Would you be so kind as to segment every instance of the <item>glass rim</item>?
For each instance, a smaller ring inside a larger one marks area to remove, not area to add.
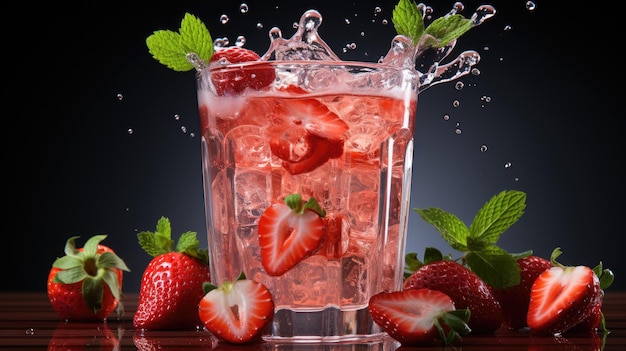
[[[208,65],[203,69],[198,72],[212,72],[233,69],[243,69],[249,67],[267,66],[268,65],[273,67],[278,66],[287,67],[291,66],[298,67],[348,67],[369,69],[376,70],[388,70],[401,71],[405,70],[412,71],[416,71],[415,68],[400,67],[384,63],[364,61],[345,60],[259,60],[255,61],[248,61],[236,63],[217,64],[213,63]]]

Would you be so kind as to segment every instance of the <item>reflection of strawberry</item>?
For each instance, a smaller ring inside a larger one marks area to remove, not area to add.
[[[202,288],[202,284],[210,280],[210,276],[208,264],[208,254],[206,249],[199,249],[199,243],[194,232],[186,232],[181,235],[174,251],[174,243],[171,239],[171,229],[169,219],[163,217],[158,220],[156,231],[152,232],[143,231],[138,234],[139,243],[146,252],[154,257],[145,269],[142,278],[138,306],[133,321],[133,326],[138,329],[152,330],[195,329],[202,324],[197,315],[198,303],[204,294]]]
[[[206,329],[219,339],[232,343],[240,344],[257,340],[267,325],[271,322],[274,312],[274,303],[270,292],[262,283],[247,279],[242,275],[237,281],[224,281],[220,287],[216,287],[209,284],[205,284],[206,295],[199,301],[198,314]]]
[[[175,338],[170,332],[158,331],[135,330],[133,334],[133,341],[134,345],[138,351],[153,351],[179,349],[192,350],[215,350],[215,345],[218,341],[211,335],[201,330],[195,330],[183,331],[179,330],[175,332]],[[175,344],[180,340],[184,340],[184,347],[176,347]]]
[[[55,260],[49,274],[47,284],[48,297],[52,306],[60,318],[70,320],[104,320],[117,308],[121,314],[122,279],[123,271],[130,271],[123,260],[118,257],[110,247],[100,244],[106,237],[106,235],[96,235],[87,240],[83,248],[76,248],[75,243],[76,236],[68,239],[65,248],[66,255]]]
[[[563,333],[580,323],[591,315],[598,304],[601,304],[602,291],[599,279],[591,268],[584,266],[564,266],[554,260],[562,252],[558,248],[553,252],[551,262],[555,266],[541,273],[532,286],[527,317],[527,323],[533,334],[542,334],[551,335]]]
[[[494,294],[493,289],[471,270],[455,261],[447,260],[437,260],[424,265],[414,272],[405,280],[404,289],[412,289],[427,288],[441,291],[451,297],[457,309],[470,309],[471,317],[468,323],[473,333],[492,333],[501,326],[503,319],[502,309]]]
[[[468,334],[470,330],[466,323],[470,313],[466,310],[456,311],[455,305],[451,298],[441,291],[426,289],[415,289],[400,291],[378,293],[370,298],[368,307],[373,319],[385,332],[405,346],[441,343],[447,344],[451,343],[461,334]]]
[[[48,344],[48,351],[68,351],[92,349],[104,350],[120,350],[120,343],[117,336],[113,332],[106,323],[90,324],[92,323],[72,323],[64,322],[57,325]]]
[[[326,215],[313,197],[305,203],[299,193],[286,196],[283,202],[277,202],[269,206],[263,213],[258,222],[258,231],[262,264],[268,274],[273,275],[281,275],[287,271],[318,248],[324,233],[324,224],[322,218]]]
[[[532,284],[539,275],[552,266],[550,261],[537,256],[532,255],[517,259],[520,270],[520,284],[505,288],[494,289],[496,297],[500,303],[504,314],[504,319],[503,326],[512,329],[518,329],[526,327],[526,320]]]
[[[239,94],[248,87],[257,90],[261,89],[271,84],[275,78],[275,70],[269,63],[261,65],[254,69],[230,68],[226,71],[214,72],[211,77],[213,83],[215,87],[217,95],[228,95]],[[236,46],[231,46],[216,49],[210,59],[210,64],[216,66],[221,64],[246,62],[259,60],[259,55],[248,49]]]

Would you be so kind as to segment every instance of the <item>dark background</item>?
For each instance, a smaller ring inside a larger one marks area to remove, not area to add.
[[[278,25],[286,38],[295,33],[292,25],[306,9],[316,8],[325,16],[319,33],[342,59],[374,61],[387,52],[395,30],[381,21],[390,18],[395,1],[348,1],[248,1],[249,13],[239,13],[239,1],[194,1],[146,2],[145,6],[108,1],[81,2],[72,6],[48,2],[14,11],[15,25],[5,27],[5,100],[9,115],[5,116],[4,156],[10,162],[4,169],[7,214],[4,251],[14,257],[3,264],[9,273],[2,281],[2,290],[45,291],[48,271],[55,258],[62,255],[66,239],[79,234],[78,245],[94,234],[109,234],[105,241],[126,261],[132,272],[125,274],[124,291],[138,292],[143,270],[151,258],[138,245],[136,233],[154,229],[159,217],[170,217],[175,238],[184,231],[196,231],[204,247],[206,242],[201,176],[200,143],[194,72],[173,72],[150,57],[144,39],[157,29],[178,30],[184,12],[194,13],[206,23],[214,38],[228,36],[232,42],[243,33],[248,39],[246,46],[262,54],[269,44],[268,29]],[[589,8],[584,1],[568,1],[566,5],[554,1],[536,0],[536,10],[527,10],[525,0],[495,0],[491,2],[465,1],[464,16],[469,17],[480,3],[491,3],[498,11],[495,17],[463,36],[449,59],[470,48],[481,53],[480,74],[460,78],[466,87],[457,91],[453,82],[436,85],[420,94],[416,128],[412,207],[437,207],[450,211],[469,225],[482,204],[503,189],[517,189],[527,193],[527,210],[523,217],[501,237],[499,245],[512,252],[530,250],[547,258],[554,247],[562,247],[562,264],[595,266],[600,260],[617,275],[612,290],[625,290],[623,253],[619,242],[623,233],[623,199],[621,142],[624,116],[619,87],[624,81],[617,27],[619,9]],[[425,246],[434,246],[449,251],[436,230],[412,211],[409,226],[408,250],[422,254]],[[454,1],[432,1],[436,18],[451,9]],[[227,25],[219,24],[221,13],[231,17]],[[346,44],[357,43],[356,49],[342,53]],[[375,6],[383,10],[375,16]]]

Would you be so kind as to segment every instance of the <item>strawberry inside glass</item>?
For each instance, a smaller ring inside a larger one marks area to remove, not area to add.
[[[454,48],[455,40],[435,53],[436,60],[422,73],[416,69],[416,60],[425,53],[410,46],[410,39],[400,36],[395,37],[387,56],[376,63],[341,61],[317,34],[322,15],[312,9],[302,15],[296,34],[286,40],[276,27],[270,31],[271,45],[267,53],[257,58],[237,59],[249,54],[234,47],[216,48],[210,63],[203,62],[192,55],[188,57],[198,70],[198,101],[201,121],[204,182],[212,284],[219,285],[226,280],[234,281],[241,273],[268,286],[277,311],[264,338],[294,338],[304,340],[337,340],[383,334],[371,319],[367,307],[370,296],[385,290],[398,290],[402,287],[404,254],[411,188],[414,125],[419,91],[437,83],[452,80],[467,73],[480,58],[475,51],[464,52],[446,66],[438,63]],[[322,211],[303,210],[300,215],[284,203],[286,198],[295,201],[295,208],[314,198]]]

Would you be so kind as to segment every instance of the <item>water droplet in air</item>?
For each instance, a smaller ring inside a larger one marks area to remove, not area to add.
[[[236,40],[235,45],[239,47],[243,47],[246,43],[246,38],[243,36],[238,36]]]
[[[513,28],[509,25],[505,25],[504,30],[507,31],[511,30]]]
[[[377,14],[381,12],[382,12],[382,8],[378,6],[377,5],[374,9],[374,13]]]
[[[350,24],[350,20],[347,18],[344,19],[345,23],[349,25]]]
[[[506,162],[504,165],[504,167],[508,169],[509,168],[513,165],[512,164],[511,162]]]
[[[123,94],[119,93],[116,95],[116,96],[119,101],[123,100]]]
[[[34,335],[35,333],[35,332],[34,328],[28,328],[27,330],[26,328],[25,334],[30,335]]]
[[[483,95],[481,98],[481,101],[483,101],[487,103],[491,102],[491,97]]]
[[[187,133],[187,129],[186,126],[181,126],[181,130],[183,133]]]
[[[481,144],[480,151],[481,152],[486,152],[488,148],[484,143],[482,146]]]
[[[515,177],[514,180],[516,182],[520,181],[519,180],[519,177]]]
[[[179,114],[175,114],[174,117],[175,120],[180,120],[180,115]]]
[[[242,3],[239,8],[241,13],[247,13],[249,10],[249,8],[247,4],[246,3]]]
[[[256,24],[256,28],[260,30],[263,29],[263,24],[259,22],[259,23]]]
[[[476,75],[480,75],[480,73],[481,73],[479,69],[475,68],[472,68],[471,72],[472,74],[478,76]]]
[[[455,130],[455,134],[460,135],[462,132],[460,128],[456,128]]]
[[[127,131],[128,134],[131,135],[135,132],[134,131],[132,128],[129,128]]]
[[[229,17],[225,14],[224,14],[220,16],[220,23],[223,24],[227,24],[229,21]]]
[[[189,135],[191,136],[189,137],[195,137],[195,133],[191,132]]]
[[[460,101],[458,100],[454,100],[452,104],[454,108],[455,107],[459,107],[460,105]]]
[[[532,1],[527,1],[526,4],[526,9],[530,11],[532,11],[536,9],[536,4]]]
[[[383,25],[387,25],[388,24],[388,20],[387,19],[383,19],[382,22]]]
[[[362,37],[365,36],[365,32],[360,32],[360,34]]]
[[[458,90],[462,90],[464,87],[464,83],[460,81],[455,84],[455,89]]]
[[[443,115],[443,119],[446,121],[448,121],[450,117],[448,114],[444,114],[446,115]]]

